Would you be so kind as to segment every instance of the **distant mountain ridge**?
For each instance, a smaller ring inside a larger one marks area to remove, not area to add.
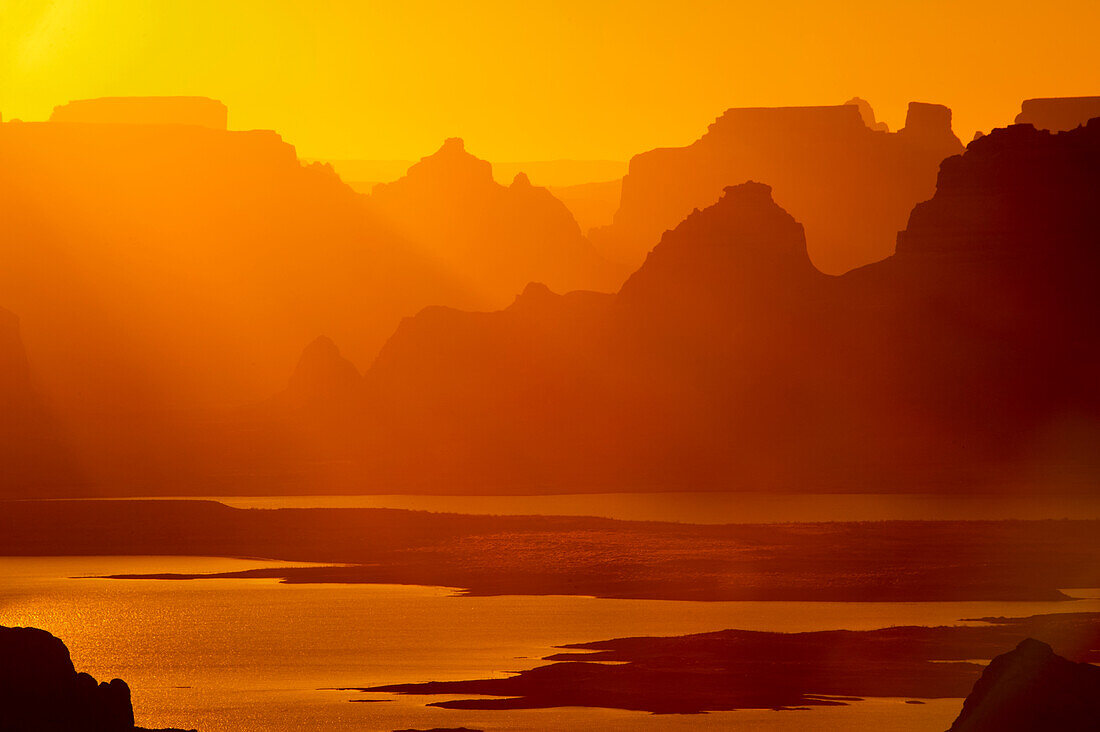
[[[217,100],[194,96],[152,96],[148,97],[110,97],[76,100],[54,107],[49,122],[72,123],[121,124],[179,124],[194,125],[223,131],[228,128],[228,110],[225,104]]]
[[[835,277],[816,268],[807,227],[777,202],[777,188],[763,180],[724,187],[716,204],[694,211],[664,236],[617,293],[570,289],[582,278],[607,273],[564,205],[521,175],[505,187],[456,139],[371,197],[355,194],[325,165],[304,166],[274,133],[229,133],[188,125],[4,124],[0,129],[3,205],[12,233],[0,273],[6,305],[23,317],[23,336],[2,339],[34,373],[43,418],[81,473],[44,479],[59,493],[127,490],[321,492],[377,489],[512,492],[709,489],[891,491],[1081,489],[1099,476],[1100,407],[1096,237],[1100,122],[1055,135],[1023,124],[995,131],[942,163],[935,194],[915,207],[891,257]],[[842,107],[739,112],[710,135],[739,137],[747,125],[775,119],[802,129],[805,115],[901,150],[933,149],[952,140],[946,107],[914,105],[905,131],[871,131],[855,101]],[[17,478],[3,484],[8,495],[38,491]],[[3,387],[26,394],[15,372]]]
[[[806,485],[882,490],[938,490],[1029,484],[1086,485],[1099,474],[1095,459],[1100,438],[1100,392],[1090,375],[1100,364],[1098,305],[1092,291],[1100,270],[1096,247],[1100,122],[1056,136],[1024,125],[996,131],[943,164],[935,197],[915,208],[894,257],[835,278],[819,273],[809,261],[801,226],[771,199],[769,187],[755,182],[728,188],[719,203],[689,216],[663,239],[617,295],[554,294],[545,287],[528,287],[509,309],[491,314],[432,309],[403,322],[365,377],[372,421],[363,442],[364,476],[415,483],[559,487],[580,485],[782,489]]]

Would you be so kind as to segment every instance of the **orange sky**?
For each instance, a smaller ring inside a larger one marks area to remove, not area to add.
[[[76,98],[112,95],[184,94],[217,97],[229,106],[231,128],[275,128],[306,157],[401,159],[427,155],[447,136],[464,136],[471,151],[487,159],[625,158],[655,146],[688,144],[726,107],[839,103],[857,94],[870,100],[879,116],[897,129],[908,100],[938,101],[954,108],[957,133],[967,142],[974,131],[1011,121],[1023,97],[1100,94],[1100,3],[1095,0],[973,2],[854,0],[838,3],[780,0],[750,2],[541,0],[457,3],[410,0],[283,2],[276,0],[0,0],[0,111],[4,118],[45,119],[54,105]]]

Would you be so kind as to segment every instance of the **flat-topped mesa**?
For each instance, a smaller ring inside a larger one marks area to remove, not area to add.
[[[961,143],[952,131],[952,113],[950,108],[939,104],[911,102],[908,107],[905,127],[898,134],[919,144],[938,149],[961,148]]]
[[[835,134],[839,131],[859,130],[866,127],[859,105],[847,103],[842,105],[787,107],[744,107],[727,109],[714,123],[710,124],[703,139],[712,136],[717,137],[734,136],[757,131],[766,131],[773,135],[797,132],[799,134]]]
[[[151,96],[147,97],[110,97],[76,100],[55,107],[49,119],[50,122],[123,124],[176,124],[191,125],[220,130],[227,130],[228,111],[226,105],[217,100],[194,96]]]
[[[1015,118],[1015,124],[1030,124],[1037,128],[1054,132],[1071,130],[1086,124],[1091,119],[1100,117],[1100,96],[1086,96],[1081,97],[1039,98],[1025,100],[1021,106],[1021,112]]]

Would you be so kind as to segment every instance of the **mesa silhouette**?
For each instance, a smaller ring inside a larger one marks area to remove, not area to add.
[[[432,307],[403,322],[361,381],[330,400],[361,405],[354,429],[343,422],[317,428],[327,443],[348,442],[349,429],[361,431],[359,446],[347,455],[358,462],[364,479],[413,488],[444,487],[455,492],[687,488],[795,489],[809,485],[850,490],[1028,490],[1035,485],[1081,491],[1100,475],[1100,391],[1092,375],[1100,364],[1099,305],[1092,293],[1100,271],[1096,248],[1100,123],[1055,135],[1022,125],[994,132],[943,163],[935,196],[914,209],[893,257],[834,278],[812,266],[801,226],[772,200],[768,186],[752,182],[727,189],[719,203],[691,215],[663,239],[617,295],[578,292],[562,295],[532,284],[504,311],[477,314]]]
[[[121,678],[99,684],[88,673],[77,673],[64,643],[46,631],[35,628],[9,627],[0,626],[0,728],[14,732],[140,732],[145,729],[135,726],[130,689]],[[179,730],[162,730],[159,732],[183,732]]]
[[[894,234],[903,227],[911,207],[933,194],[939,162],[964,149],[951,130],[951,110],[936,104],[910,103],[905,128],[892,134],[875,120],[869,104],[857,97],[845,105],[822,107],[732,108],[719,117],[699,140],[684,148],[661,148],[634,156],[622,184],[621,203],[612,225],[591,231],[593,242],[611,256],[635,268],[660,236],[697,208],[707,207],[719,199],[724,188],[753,179],[773,186],[777,203],[805,225],[811,260],[821,270],[834,275],[892,254]]]
[[[34,485],[3,475],[4,495],[433,491],[487,493],[701,489],[911,491],[1082,489],[1100,476],[1097,302],[1094,298],[1098,123],[1054,135],[1023,125],[995,131],[943,163],[934,197],[914,208],[893,256],[839,276],[823,275],[809,257],[803,225],[776,203],[766,183],[741,183],[667,233],[617,294],[577,291],[562,295],[532,283],[504,311],[478,312],[431,306],[404,320],[370,363],[392,323],[430,301],[479,308],[493,296],[469,288],[497,277],[499,296],[558,251],[589,277],[592,252],[562,205],[541,188],[493,183],[487,166],[452,142],[373,197],[354,194],[323,166],[303,166],[274,133],[220,131],[192,125],[5,123],[0,132],[11,231],[0,276],[7,306],[21,316],[32,387],[64,457]],[[915,130],[947,130],[943,108],[914,107],[907,135],[870,130],[855,104],[807,111],[810,118],[853,119],[859,139],[911,140]],[[478,231],[522,235],[513,215],[532,222],[529,243],[512,255]],[[437,235],[468,255],[441,265]],[[500,264],[496,274],[485,274],[483,256]],[[572,241],[555,251],[554,231]],[[27,389],[11,370],[12,389]]]
[[[155,97],[114,97],[76,100],[54,107],[49,122],[74,123],[141,124],[173,124],[196,125],[224,131],[228,126],[228,108],[219,101],[202,97],[159,96]]]
[[[1071,130],[1084,125],[1091,119],[1100,117],[1100,96],[1085,97],[1039,98],[1025,100],[1021,106],[1021,112],[1015,118],[1015,124],[1030,124],[1037,128],[1055,132]]]
[[[966,696],[982,670],[972,659],[986,659],[1030,636],[1047,640],[1069,656],[1093,663],[1100,659],[1096,649],[1100,616],[1092,612],[989,619],[982,626],[898,627],[867,631],[823,631],[792,634],[730,630],[686,636],[625,638],[563,646],[566,651],[545,658],[552,663],[505,678],[376,686],[361,691],[502,697],[438,701],[432,705],[452,709],[522,709],[573,706],[604,707],[664,713],[692,713],[740,709],[797,709],[841,705],[868,697],[948,698]],[[1070,710],[1094,709],[1095,669],[1070,671],[1070,661],[1048,659],[1043,661],[1054,668],[1028,670],[1041,676],[1040,694],[1045,695],[1049,726],[960,726],[958,730],[1087,729],[1079,726],[1058,727],[1057,722],[1074,716],[1053,711],[1060,701]],[[960,719],[986,717],[973,707],[985,707],[988,696],[999,696],[1005,713],[1014,706],[1029,707],[1027,689],[988,689],[990,677],[1006,677],[1004,658],[993,660]],[[1057,681],[1073,682],[1057,692]]]

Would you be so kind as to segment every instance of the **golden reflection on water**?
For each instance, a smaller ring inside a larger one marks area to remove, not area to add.
[[[783,713],[742,711],[683,718],[608,710],[555,710],[512,712],[468,712],[424,707],[431,699],[317,690],[330,687],[489,677],[534,666],[558,644],[635,635],[671,635],[731,628],[790,631],[848,627],[858,629],[900,624],[945,624],[966,617],[1100,610],[1100,598],[1066,603],[710,603],[554,597],[463,598],[446,589],[409,586],[283,585],[271,580],[105,580],[86,577],[106,573],[224,571],[284,563],[188,557],[92,557],[84,558],[0,558],[0,624],[40,626],[64,639],[77,667],[101,679],[120,677],[131,683],[139,725],[196,727],[206,732],[257,730],[391,730],[405,727],[464,726],[486,729],[576,730],[585,728],[659,730],[741,728],[762,730],[873,729],[879,730],[946,729],[959,707],[957,699],[910,706],[899,700],[874,700],[845,708]],[[348,703],[356,698],[385,698],[380,703]]]

